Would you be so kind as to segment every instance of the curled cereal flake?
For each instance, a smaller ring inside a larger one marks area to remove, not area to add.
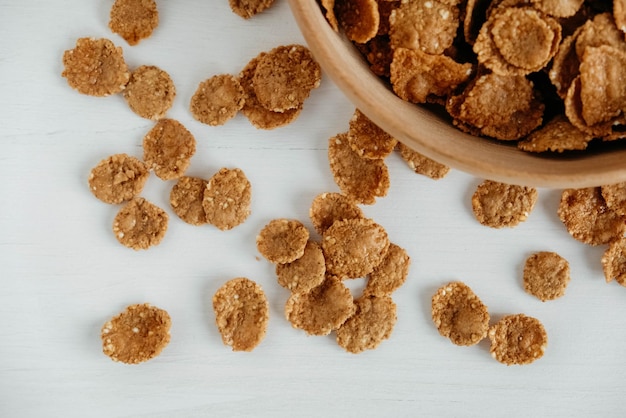
[[[264,55],[258,61],[253,78],[253,84],[256,97],[263,106],[272,111],[281,112],[300,107],[313,89],[319,87],[321,78],[321,68],[307,48],[301,45],[294,44],[275,48]]]
[[[324,232],[321,243],[325,258],[327,271],[331,274],[343,278],[356,278],[363,277],[372,272],[384,259],[390,244],[387,233],[384,228],[370,219],[363,218],[338,220]]]
[[[154,170],[156,175],[163,180],[175,179],[182,176],[190,164],[191,157],[195,154],[196,148],[196,142],[194,136],[178,121],[171,119],[161,119],[155,125],[145,136],[143,140],[144,160],[149,167]]]
[[[296,220],[284,219],[274,219],[263,227],[256,239],[257,249],[266,259],[273,263],[280,264],[290,263],[301,257],[304,253],[307,242],[309,238],[309,233],[305,226],[300,222]]]
[[[510,185],[489,180],[484,180],[477,188],[472,197],[472,207],[475,217],[482,224],[494,228],[513,227],[521,222],[525,221],[532,210],[537,199],[537,190],[534,188],[514,185]]]
[[[432,298],[432,319],[440,334],[449,339],[452,343],[462,346],[470,346],[476,344],[487,336],[490,317],[487,308],[468,286],[462,282],[451,282],[439,288]]]
[[[531,133],[525,140],[518,142],[518,147],[524,151],[533,152],[545,152],[543,151],[561,152],[571,150],[582,150],[586,149],[588,144],[594,137],[576,128],[564,115],[558,115],[543,127]]]
[[[545,328],[538,319],[520,314],[505,316],[489,329],[488,335],[491,342],[490,352],[493,358],[502,363],[508,365],[520,365],[529,364],[542,357],[547,346],[547,334]]]
[[[88,181],[90,190],[97,198],[106,203],[115,204],[130,200],[141,192],[149,176],[149,172],[147,166],[141,161],[133,157],[126,154],[115,154],[101,161],[91,170]]]
[[[115,236],[122,245],[135,250],[146,249],[159,244],[162,240],[167,230],[169,217],[166,212],[157,206],[140,197],[136,197],[121,208],[115,217],[112,228]]]
[[[617,214],[622,216],[626,215],[626,182],[625,182],[601,186],[601,194],[604,199],[606,204],[611,210]]]
[[[156,4],[154,0],[116,0],[111,9],[110,14],[109,28],[127,41],[131,45],[136,45],[143,39],[148,38],[159,24],[159,15]]]
[[[335,14],[340,26],[350,40],[360,43],[365,43],[378,34],[380,18],[377,0],[335,0]]]
[[[411,50],[403,48],[397,48],[394,52],[390,68],[391,81],[394,92],[404,100],[416,103],[426,103],[429,96],[446,96],[450,94],[461,84],[467,81],[472,73],[472,64],[459,64],[449,57],[442,55],[432,55],[416,50]]]
[[[389,32],[393,48],[419,49],[424,52],[435,55],[442,53],[453,44],[459,23],[459,10],[455,3],[435,0],[414,0],[412,1],[403,1],[400,6],[392,11],[389,18],[390,27]]]
[[[347,133],[343,133],[330,138],[328,152],[330,168],[335,181],[343,193],[355,200],[356,203],[371,204],[375,203],[375,197],[382,197],[387,194],[390,184],[388,169],[384,161],[380,159],[374,160],[361,158],[357,153],[353,151],[349,143]]]
[[[551,67],[549,71],[549,76],[550,80],[555,87],[558,95],[564,100],[573,81],[579,74],[580,59],[576,52],[576,40],[582,29],[579,27],[573,34],[565,38],[560,45]]]
[[[398,147],[401,157],[414,172],[428,177],[435,180],[441,179],[447,175],[450,170],[448,166],[439,163],[413,150],[402,143],[398,143]]]
[[[565,114],[568,119],[575,127],[589,135],[596,137],[603,137],[611,134],[613,126],[611,122],[600,123],[593,126],[588,126],[582,115],[581,84],[580,75],[572,81],[564,100],[565,110]]]
[[[248,19],[257,14],[265,10],[271,6],[274,2],[274,0],[229,0],[229,4],[233,12],[243,18]]]
[[[220,74],[212,77],[200,83],[191,99],[190,110],[195,119],[211,126],[215,126],[222,125],[235,116],[240,109],[244,106],[245,98],[244,90],[237,78],[229,74]]]
[[[308,292],[300,293],[292,293],[286,303],[285,310],[285,316],[294,328],[301,329],[310,335],[327,335],[332,331],[338,329],[356,310],[350,290],[337,277],[328,276],[321,284]]]
[[[312,203],[309,213],[310,218],[315,229],[318,233],[323,234],[335,221],[347,219],[362,218],[364,213],[361,210],[350,197],[339,193],[322,193],[315,197]]]
[[[370,64],[370,70],[376,75],[384,77],[390,77],[390,66],[392,61],[393,53],[390,44],[389,37],[385,35],[381,35],[375,37],[366,43],[364,44],[354,44],[357,48]]]
[[[601,261],[605,278],[607,283],[613,280],[615,280],[621,285],[626,287],[626,238],[622,237],[610,243],[608,248],[603,255]]]
[[[331,28],[337,32],[339,31],[339,23],[335,14],[334,9],[335,4],[335,0],[321,0],[321,4],[326,11],[325,16]]]
[[[229,230],[241,224],[247,219],[251,212],[251,185],[245,174],[242,170],[237,168],[234,169],[222,168],[210,178],[205,189],[202,203],[206,216],[207,222],[222,230]]]
[[[303,255],[296,260],[290,263],[276,265],[276,273],[279,284],[293,292],[301,293],[306,292],[321,284],[325,277],[326,270],[324,256],[320,244],[309,240],[306,245]]]
[[[411,262],[410,258],[404,249],[395,244],[391,243],[383,260],[369,275],[366,286],[363,293],[366,295],[373,295],[378,296],[389,295],[404,284],[408,275],[409,269]]]
[[[570,271],[569,262],[555,252],[538,252],[527,258],[523,273],[523,280],[525,291],[543,301],[557,299],[565,294],[566,288],[570,281]]]
[[[377,348],[380,343],[390,337],[396,323],[397,322],[396,305],[389,296],[381,296],[367,295],[355,300],[356,311],[336,332],[336,337],[337,343],[347,351],[356,354],[368,350]]]
[[[80,93],[93,96],[106,96],[121,92],[129,81],[130,73],[123,57],[122,48],[116,46],[108,39],[79,38],[74,49],[65,51],[63,57],[64,70],[61,75],[66,78],[69,85]]]
[[[533,7],[548,15],[561,18],[574,16],[578,12],[585,0],[531,0]]]
[[[368,159],[382,159],[389,155],[393,150],[398,141],[375,124],[365,115],[358,109],[356,109],[349,123],[348,141],[353,150],[361,157]]]
[[[132,72],[129,82],[123,92],[123,95],[131,110],[138,115],[148,119],[157,120],[163,118],[172,105],[176,94],[176,90],[173,82],[168,73],[155,66],[140,66]]]
[[[152,359],[160,354],[170,341],[171,318],[166,311],[147,304],[129,305],[125,310],[105,323],[101,330],[103,352],[113,360],[129,364],[137,364]]]
[[[558,215],[570,234],[576,239],[586,244],[595,245],[606,244],[623,235],[626,229],[626,217],[618,214],[609,208],[602,196],[600,187],[578,189],[567,189],[563,191],[558,211]]]
[[[170,194],[170,203],[173,210],[178,217],[185,222],[192,225],[201,225],[207,223],[205,212],[202,204],[205,191],[207,184],[206,180],[199,178],[186,176],[182,176],[172,188]]]
[[[217,327],[221,335],[223,343],[231,347],[233,351],[251,351],[265,338],[269,317],[269,305],[265,294],[260,286],[252,280],[240,277],[228,281],[217,290],[212,299]]]
[[[613,0],[613,15],[615,23],[619,30],[626,33],[626,0]]]
[[[581,28],[581,30],[576,39],[576,53],[580,60],[582,60],[586,49],[590,47],[611,46],[620,50],[626,53],[626,43],[624,39],[624,35],[617,27],[610,13],[604,13],[595,16],[592,20],[587,21]]]

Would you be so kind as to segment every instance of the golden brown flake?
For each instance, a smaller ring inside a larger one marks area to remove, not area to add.
[[[531,2],[534,7],[544,13],[551,16],[562,18],[574,16],[581,7],[585,0],[532,0]]]
[[[140,197],[136,197],[120,209],[114,220],[112,229],[115,236],[122,245],[135,250],[146,249],[159,244],[162,240],[167,230],[169,217],[166,212],[157,206]]]
[[[296,292],[300,293],[309,291],[323,282],[326,269],[324,256],[320,244],[313,241],[308,241],[303,254],[301,257],[290,263],[276,265],[276,273],[279,284],[292,292]]]
[[[347,219],[362,218],[364,213],[361,210],[350,197],[339,193],[322,193],[315,197],[313,201],[309,212],[310,218],[315,229],[319,234],[323,234],[335,221]]]
[[[145,136],[143,140],[144,158],[145,163],[153,170],[157,176],[163,180],[177,179],[182,176],[190,164],[191,157],[194,155],[196,148],[196,142],[194,136],[178,121],[171,119],[161,119],[155,125]]]
[[[588,144],[594,137],[576,128],[564,115],[559,114],[543,127],[531,133],[527,138],[522,141],[518,142],[518,147],[524,151],[533,152],[543,152],[547,151],[558,152],[573,150],[582,150],[586,149]]]
[[[131,45],[136,45],[143,39],[148,38],[153,32],[159,24],[159,15],[155,0],[116,0],[111,8],[110,15],[109,28],[127,41]]]
[[[575,127],[589,135],[595,137],[605,137],[610,136],[613,132],[613,121],[601,123],[591,126],[587,124],[583,117],[582,113],[581,84],[580,76],[577,76],[572,82],[568,90],[564,100],[565,110],[565,114],[568,119]]]
[[[349,123],[349,129],[347,137],[349,143],[352,148],[360,157],[368,159],[382,159],[389,155],[395,147],[397,140],[390,135],[375,124],[365,115],[358,109],[356,109]]]
[[[381,342],[389,338],[397,321],[396,306],[390,296],[381,296],[367,295],[355,300],[356,312],[336,331],[336,337],[337,343],[347,351],[356,354],[368,350],[377,348]]]
[[[222,230],[229,230],[241,224],[247,219],[251,212],[251,185],[244,172],[240,169],[236,168],[234,169],[222,168],[210,178],[204,192],[202,203],[206,216],[207,222]]]
[[[305,248],[309,237],[309,233],[305,226],[298,220],[282,219],[273,220],[263,227],[256,239],[257,249],[266,259],[273,263],[280,264],[290,263],[299,258],[304,254]]]
[[[148,119],[157,120],[163,118],[172,105],[176,95],[176,91],[175,86],[168,73],[155,66],[148,66],[144,65],[139,67],[132,72],[129,82],[123,92],[123,95],[131,110],[138,115]]]
[[[565,38],[560,45],[556,54],[549,72],[549,77],[552,83],[556,88],[557,94],[564,100],[570,87],[574,80],[579,74],[580,59],[577,54],[576,49],[576,40],[583,27],[578,27],[573,34]]]
[[[149,176],[149,171],[145,164],[141,161],[133,157],[126,154],[115,154],[101,161],[91,170],[88,181],[91,192],[99,199],[106,203],[115,204],[121,203],[127,201],[140,194]]]
[[[202,225],[207,223],[205,212],[202,204],[205,190],[208,182],[206,180],[196,177],[182,176],[172,188],[170,194],[170,203],[173,210],[178,217],[185,222],[192,225]]]
[[[615,279],[619,284],[626,287],[626,237],[620,237],[620,238],[610,243],[609,246],[603,255],[601,261],[605,278],[607,283]]]
[[[595,16],[581,27],[581,30],[576,39],[576,51],[578,58],[582,60],[586,49],[590,47],[611,46],[619,49],[623,52],[626,52],[626,43],[624,39],[624,35],[617,27],[611,13],[603,13]]]
[[[100,97],[118,93],[124,89],[130,78],[130,73],[124,59],[121,47],[117,47],[108,39],[79,38],[74,49],[65,51],[63,57],[64,70],[61,75],[66,78],[69,86],[83,94]]]
[[[537,199],[537,190],[534,188],[515,185],[510,185],[489,180],[484,180],[477,188],[472,197],[472,207],[475,217],[482,224],[494,228],[513,227],[526,220],[532,210]]]
[[[202,123],[212,126],[222,125],[235,116],[239,110],[243,108],[245,101],[245,95],[244,90],[237,78],[229,74],[220,74],[212,77],[200,83],[191,99],[190,110],[194,118]]]
[[[626,182],[622,182],[614,184],[601,186],[601,193],[603,197],[608,208],[617,214],[622,216],[626,215]]]
[[[547,334],[543,325],[538,319],[520,314],[508,315],[499,320],[496,324],[490,327],[488,335],[491,341],[490,352],[493,358],[502,363],[508,365],[520,365],[529,364],[542,357],[547,346]]]
[[[217,290],[212,299],[213,307],[216,319],[216,324],[222,338],[223,343],[231,347],[233,351],[252,351],[265,338],[269,317],[269,305],[265,294],[260,286],[252,280],[240,277],[228,281]]]
[[[321,4],[326,11],[325,16],[329,24],[334,31],[338,32],[339,28],[339,24],[336,16],[334,10],[335,0],[321,0]]]
[[[563,296],[570,281],[570,270],[569,263],[557,253],[544,251],[533,254],[526,259],[523,275],[523,280],[525,291],[543,301],[553,300]]]
[[[233,12],[243,18],[248,19],[257,14],[262,12],[271,6],[274,2],[274,0],[229,0],[229,4]]]
[[[428,177],[435,180],[441,179],[449,173],[450,169],[448,166],[437,162],[413,150],[407,146],[401,143],[398,143],[398,147],[401,157],[414,172]]]
[[[411,260],[405,250],[396,244],[390,243],[387,253],[381,263],[375,267],[368,277],[367,284],[363,292],[366,295],[372,295],[379,296],[390,295],[396,290],[404,284],[408,276]]]
[[[101,330],[103,352],[113,360],[129,364],[137,364],[152,359],[160,354],[170,341],[171,318],[166,311],[147,304],[129,305],[125,310],[105,323]]]
[[[341,27],[348,38],[355,42],[364,43],[372,39],[378,33],[380,21],[380,16],[378,8],[378,2],[375,0],[336,0],[335,5],[334,12],[340,27]]]

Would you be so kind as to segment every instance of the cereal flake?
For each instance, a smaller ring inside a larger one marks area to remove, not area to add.
[[[277,264],[281,264],[290,263],[303,256],[309,236],[309,232],[306,228],[300,221],[282,218],[272,220],[261,230],[256,239],[257,248],[261,255],[271,262]]]
[[[163,180],[177,179],[182,176],[190,164],[191,157],[195,154],[196,148],[196,141],[193,135],[178,121],[171,119],[161,119],[155,125],[145,136],[143,140],[144,160],[147,165],[154,170],[155,174]]]
[[[136,45],[142,40],[149,37],[159,24],[159,15],[155,0],[116,0],[112,6],[110,14],[109,28],[127,41],[129,45]]]
[[[570,281],[570,269],[569,264],[566,259],[554,252],[543,251],[533,254],[526,259],[523,274],[523,282],[526,292],[536,297],[542,301],[553,300],[563,296]]]
[[[205,190],[208,182],[202,178],[182,176],[172,188],[170,194],[170,203],[173,210],[178,217],[185,222],[192,225],[202,225],[207,223],[205,212],[202,204]]]
[[[245,101],[245,92],[237,77],[229,74],[220,74],[212,77],[200,83],[191,99],[190,106],[190,110],[194,118],[202,123],[212,126],[217,126],[225,124],[226,122],[236,116],[237,112],[243,108]]]
[[[401,143],[398,143],[398,147],[401,157],[414,172],[428,177],[435,180],[441,179],[449,173],[450,169],[448,166],[437,162],[413,150],[407,146]]]
[[[473,212],[477,220],[483,225],[494,228],[513,227],[526,220],[533,208],[536,202],[538,194],[536,188],[514,185],[510,185],[485,179],[477,188],[472,197],[472,206]]]
[[[141,197],[136,197],[120,209],[114,219],[112,230],[117,240],[123,245],[134,250],[147,249],[160,243],[165,235],[167,230],[169,217],[165,211]]]
[[[366,286],[363,292],[366,295],[372,295],[379,296],[390,295],[396,290],[404,284],[408,276],[409,268],[411,263],[411,259],[403,248],[395,244],[390,243],[387,253],[381,263],[375,267],[368,277]]]
[[[347,196],[339,193],[323,193],[316,196],[313,201],[309,212],[310,218],[315,229],[319,234],[323,234],[335,221],[347,219],[362,218],[363,214],[362,210],[355,204],[354,200]]]
[[[355,300],[356,311],[336,332],[336,339],[338,344],[348,352],[356,354],[368,350],[377,348],[381,342],[389,338],[397,321],[396,306],[390,296],[379,296],[370,295],[363,296]]]
[[[389,155],[395,147],[397,140],[380,128],[358,109],[356,109],[349,123],[349,129],[347,137],[349,143],[352,148],[360,157],[368,159],[382,159]]]
[[[222,230],[229,230],[241,224],[247,219],[251,212],[251,185],[244,172],[240,169],[236,168],[234,169],[222,168],[210,178],[205,189],[202,203],[206,216],[207,222]]]
[[[538,319],[521,314],[505,316],[489,329],[488,335],[491,342],[490,352],[493,358],[502,363],[508,365],[520,365],[529,364],[537,360],[543,356],[547,345],[547,334],[543,325]]]
[[[309,291],[323,282],[326,269],[324,256],[320,244],[310,240],[306,245],[303,255],[299,258],[290,263],[276,265],[276,273],[279,284],[283,287],[288,289],[292,292],[296,292],[300,293]]]
[[[128,84],[122,93],[131,110],[141,117],[153,120],[157,120],[163,118],[172,105],[176,95],[176,90],[173,82],[168,73],[155,66],[148,66],[144,65],[139,67],[132,72]]]
[[[130,200],[140,194],[149,176],[149,172],[147,167],[143,162],[136,158],[125,154],[115,154],[101,161],[91,170],[88,181],[90,190],[97,198],[106,203],[117,204]]]

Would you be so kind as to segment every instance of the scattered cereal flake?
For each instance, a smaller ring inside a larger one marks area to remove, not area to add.
[[[129,364],[137,364],[152,359],[160,354],[170,341],[171,318],[166,311],[147,304],[136,304],[129,306],[122,312],[105,323],[101,330],[103,352],[113,360]]]
[[[626,237],[621,237],[613,241],[609,245],[609,246],[601,258],[601,262],[606,281],[607,283],[615,279],[619,284],[626,287]]]
[[[614,212],[619,215],[626,216],[626,182],[622,182],[620,183],[605,185],[601,186],[601,193],[603,197],[608,208]]]
[[[171,78],[168,73],[155,66],[148,66],[144,65],[139,67],[132,72],[128,84],[122,93],[131,110],[138,115],[145,118],[155,120],[163,118],[172,105],[176,94],[175,86]]]
[[[339,23],[335,14],[334,9],[335,4],[335,0],[321,0],[321,4],[326,11],[325,16],[329,24],[334,31],[339,32]]]
[[[109,28],[127,41],[129,45],[136,45],[143,39],[148,38],[159,24],[159,15],[155,0],[116,0],[111,8],[110,15]]]
[[[328,153],[330,168],[335,181],[343,193],[352,198],[358,203],[369,204],[375,203],[376,197],[382,197],[386,195],[390,186],[389,172],[384,160],[374,160],[361,158],[350,146],[347,133],[341,133],[329,139]]]
[[[363,214],[362,210],[355,204],[354,200],[347,196],[339,193],[321,193],[314,198],[309,212],[310,218],[315,229],[319,234],[323,234],[335,221],[347,219],[362,218]]]
[[[61,75],[66,78],[69,85],[80,93],[93,96],[106,96],[121,92],[129,81],[130,73],[124,59],[121,47],[116,47],[109,39],[79,38],[74,49],[65,51],[63,57],[64,70]]]
[[[106,158],[101,161],[91,170],[88,181],[91,192],[99,199],[106,203],[115,204],[130,200],[141,192],[149,176],[149,172],[147,166],[140,160],[126,154],[116,154]]]
[[[356,310],[351,292],[337,277],[328,276],[321,284],[308,292],[300,293],[292,293],[285,304],[285,316],[294,328],[301,329],[310,335],[327,335],[332,331],[338,329]]]
[[[263,227],[256,239],[257,249],[266,259],[273,263],[280,264],[290,263],[299,258],[304,254],[305,248],[309,237],[309,233],[305,226],[299,221],[281,218],[273,220]]]
[[[476,344],[487,336],[490,317],[487,308],[473,291],[465,283],[460,282],[451,282],[439,288],[432,298],[432,319],[440,334],[449,339],[452,343],[462,346],[470,346]]]
[[[356,43],[355,45],[362,55],[366,58],[370,65],[370,69],[376,76],[389,77],[390,75],[390,67],[393,56],[393,51],[391,48],[389,38],[387,35],[380,35],[375,37],[366,43],[362,44]]]
[[[579,10],[584,2],[584,0],[532,0],[533,7],[548,15],[561,18],[574,16]]]
[[[414,172],[428,177],[435,180],[441,179],[447,175],[450,170],[448,166],[439,163],[413,150],[407,146],[401,143],[398,143],[398,147],[401,157]]]
[[[609,208],[602,196],[600,187],[577,189],[567,189],[563,191],[558,211],[558,215],[570,234],[576,239],[586,244],[595,245],[606,244],[623,235],[626,229],[626,217],[618,214]]]
[[[396,244],[390,243],[387,253],[380,264],[376,266],[369,276],[363,293],[366,295],[373,295],[377,296],[390,295],[396,290],[404,284],[408,276],[411,260],[405,250]]]
[[[580,130],[576,127],[563,115],[559,114],[543,127],[533,132],[525,139],[518,143],[518,148],[530,152],[541,152],[550,151],[559,153],[570,150],[582,150],[586,149],[588,144],[594,137]]]
[[[380,20],[380,16],[378,8],[378,2],[375,0],[336,0],[334,12],[338,21],[339,25],[350,40],[360,43],[365,43],[374,37],[378,33]]]
[[[331,274],[343,278],[356,278],[363,277],[372,272],[374,268],[382,262],[388,250],[390,243],[386,232],[384,228],[370,219],[362,218],[339,220],[330,226],[323,234],[321,246],[326,260],[326,269]]]
[[[321,78],[321,69],[308,48],[301,45],[293,44],[274,48],[259,59],[253,78],[253,84],[257,99],[263,106],[272,111],[281,112],[300,107],[313,89],[319,87]]]
[[[216,319],[216,324],[222,338],[223,343],[231,347],[233,351],[251,351],[265,338],[269,317],[269,305],[265,294],[260,286],[248,278],[240,277],[228,281],[217,290],[212,299],[213,307]]]
[[[523,280],[525,291],[543,301],[553,300],[563,296],[570,281],[570,269],[569,264],[566,259],[554,252],[543,251],[533,254],[526,259],[523,275]]]
[[[161,119],[155,125],[145,136],[143,140],[144,160],[149,167],[154,170],[156,175],[163,180],[175,179],[182,176],[190,164],[190,161],[196,150],[196,141],[193,135],[178,121],[171,119]]]
[[[166,212],[157,206],[140,197],[136,197],[123,206],[115,217],[112,228],[115,236],[122,245],[135,250],[146,249],[159,244],[162,240],[167,230],[169,217]]]
[[[613,15],[615,23],[619,30],[626,33],[626,0],[613,0]]]
[[[296,292],[300,293],[309,291],[323,282],[326,269],[324,256],[320,244],[313,241],[308,241],[303,254],[301,257],[290,263],[276,265],[276,273],[279,284],[292,292]]]
[[[389,155],[394,150],[397,140],[390,135],[375,124],[364,114],[358,109],[356,109],[349,123],[349,129],[347,137],[349,143],[352,148],[360,157],[368,159],[382,159]]]
[[[336,339],[338,344],[348,352],[356,354],[368,350],[377,348],[381,342],[389,338],[397,321],[396,306],[390,296],[383,296],[367,295],[355,300],[356,311],[336,332]]]
[[[257,14],[262,12],[271,6],[274,2],[274,0],[228,0],[232,11],[236,14],[245,19],[248,19]]]
[[[212,77],[200,83],[191,99],[190,110],[195,119],[205,124],[212,126],[222,125],[235,116],[239,110],[243,108],[245,101],[245,95],[244,90],[240,83],[238,78],[229,74],[220,74]]]
[[[205,212],[202,204],[205,190],[208,182],[202,178],[182,176],[172,188],[170,194],[170,203],[173,210],[178,217],[185,222],[192,225],[202,225],[207,223]]]
[[[241,224],[247,219],[251,212],[251,185],[245,174],[242,170],[237,168],[234,169],[222,168],[210,178],[205,189],[202,203],[206,216],[207,222],[222,230],[229,230]]]
[[[529,364],[542,357],[547,346],[547,334],[545,328],[538,319],[521,314],[505,316],[489,329],[488,335],[491,341],[490,352],[493,358],[502,363],[508,365],[520,365]]]
[[[535,188],[515,185],[510,185],[489,180],[484,180],[477,188],[472,197],[472,209],[477,220],[483,225],[494,228],[513,227],[526,220],[533,208],[537,199],[537,191]]]

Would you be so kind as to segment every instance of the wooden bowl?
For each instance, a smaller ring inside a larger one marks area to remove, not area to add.
[[[519,150],[514,144],[468,135],[458,130],[446,119],[420,106],[403,101],[392,92],[388,85],[371,72],[368,65],[358,51],[343,35],[332,30],[316,0],[288,0],[295,19],[311,51],[323,69],[353,104],[383,129],[411,148],[437,161],[479,177],[508,183],[540,187],[560,188],[596,186],[626,181],[626,148],[622,146],[607,146],[604,150],[584,151],[561,154],[553,153],[533,154]]]

